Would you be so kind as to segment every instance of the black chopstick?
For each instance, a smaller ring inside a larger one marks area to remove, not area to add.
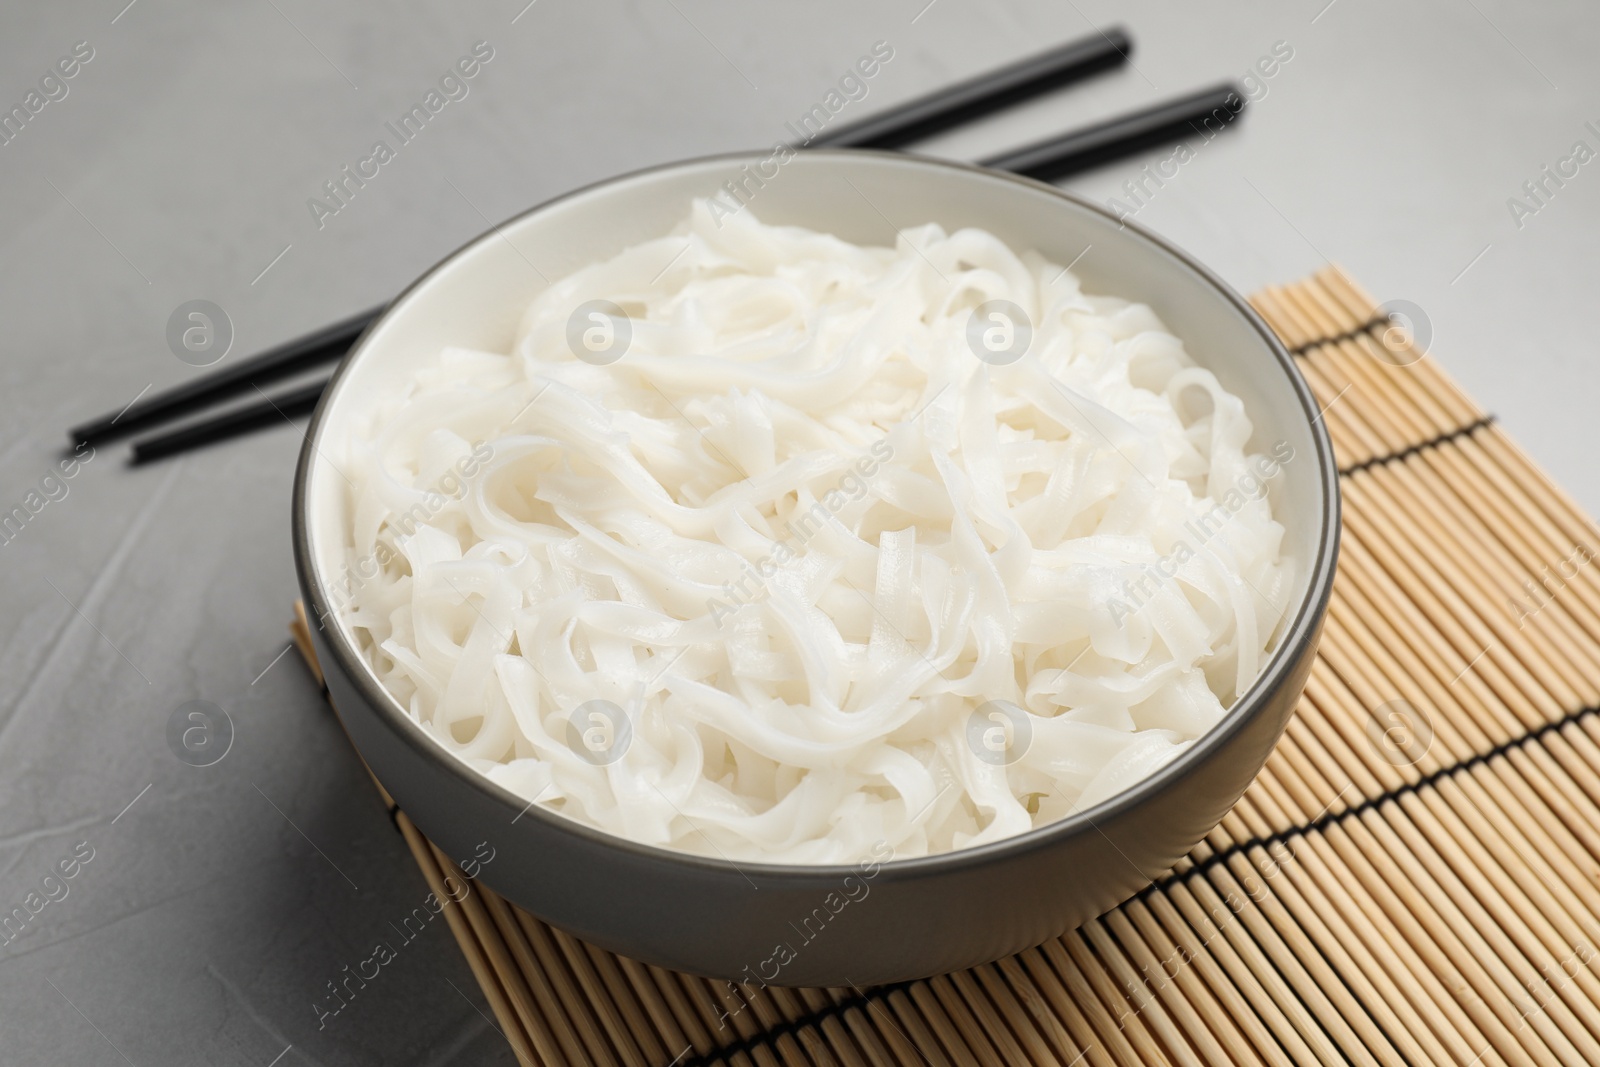
[[[1147,148],[1197,134],[1209,136],[1232,124],[1242,110],[1245,99],[1234,85],[1224,84],[1124,115],[986,160],[981,165],[1041,179],[1057,178],[1119,159]],[[281,420],[281,416],[310,412],[327,381],[322,381],[270,402],[261,402],[166,434],[142,440],[134,445],[135,462],[142,462],[234,436]],[[307,400],[303,407],[291,412],[286,404]]]
[[[1126,29],[1116,26],[897,106],[858,122],[816,136],[804,142],[806,147],[847,147],[891,149],[942,131],[1125,62],[1134,45]]]
[[[913,100],[868,119],[810,139],[805,145],[890,148],[941,130],[1124,62],[1133,45],[1125,28],[1114,27]],[[213,402],[313,366],[341,358],[358,335],[383,310],[379,306],[210,375],[179,386],[71,430],[74,444],[112,439],[192,413]]]
[[[112,440],[156,423],[169,421],[213,402],[290,375],[310,367],[339,360],[364,329],[383,310],[382,306],[370,309],[204,377],[187,382],[115,413],[76,427],[70,431],[75,444]]]
[[[328,380],[320,380],[219,415],[192,423],[169,432],[136,441],[132,447],[132,463],[140,464],[272,425],[312,412],[328,384]]]
[[[1053,180],[1159,145],[1174,145],[1176,141],[1195,135],[1208,136],[1231,124],[1244,108],[1245,98],[1235,84],[1225,83],[1177,99],[1109,119],[1100,123],[989,158],[980,165],[1043,180]]]

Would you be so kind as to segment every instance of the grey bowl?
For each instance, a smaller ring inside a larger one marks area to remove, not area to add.
[[[692,197],[709,195],[767,154],[723,156],[671,164],[604,181],[541,205],[468,243],[413,284],[358,341],[318,406],[300,459],[294,494],[294,541],[299,578],[331,696],[357,749],[414,823],[446,853],[465,859],[484,841],[495,851],[481,878],[507,900],[595,945],[652,964],[712,977],[785,985],[860,986],[922,977],[988,962],[1042,943],[1117,905],[1171,866],[1220,821],[1260,769],[1292,713],[1312,662],[1333,579],[1339,528],[1337,470],[1310,391],[1279,341],[1237,294],[1169,242],[1050,186],[982,169],[895,154],[855,151],[802,152],[755,190],[752,205],[764,222],[803,225],[862,243],[893,244],[896,229],[936,220],[948,229],[975,224],[1064,264],[1093,247],[1075,266],[1087,289],[1146,301],[1226,387],[1243,398],[1256,424],[1255,449],[1286,441],[1296,453],[1270,487],[1275,509],[1287,528],[1286,546],[1302,561],[1295,600],[1267,668],[1217,726],[1161,771],[1096,807],[1005,841],[937,856],[828,867],[727,862],[639,845],[534,807],[440,749],[382,687],[330,607],[328,581],[341,567],[343,427],[447,342],[504,351],[528,294],[551,279],[672,229]]]

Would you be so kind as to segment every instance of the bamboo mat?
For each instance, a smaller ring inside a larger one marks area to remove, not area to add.
[[[592,948],[525,915],[482,886],[444,913],[513,1050],[524,1064],[729,1065],[1021,1063],[1133,1067],[1143,1064],[1600,1064],[1600,811],[1600,579],[1590,561],[1591,521],[1352,283],[1332,267],[1299,284],[1265,289],[1251,301],[1291,347],[1319,400],[1343,470],[1344,534],[1338,576],[1318,660],[1294,720],[1260,776],[1225,820],[1172,871],[1114,911],[1046,945],[971,971],[873,989],[753,989],[671,973]],[[463,874],[397,811],[394,818],[434,891]],[[308,653],[302,613],[296,638]]]

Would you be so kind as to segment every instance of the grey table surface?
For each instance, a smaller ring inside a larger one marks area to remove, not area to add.
[[[1134,65],[918,147],[930,153],[970,159],[1246,71],[1283,41],[1294,55],[1259,86],[1243,124],[1204,147],[1137,214],[1244,290],[1300,276],[1334,259],[1378,295],[1424,308],[1441,360],[1587,508],[1600,508],[1600,481],[1586,443],[1600,367],[1591,357],[1600,179],[1585,166],[1536,204],[1520,188],[1584,143],[1600,149],[1600,72],[1592,58],[1600,10],[1578,2],[1311,0],[1193,3],[1022,0],[744,5],[715,0],[479,0],[375,6],[282,0],[203,6],[153,0],[10,4],[0,21],[0,106],[16,105],[80,41],[93,54],[1,151],[0,511],[24,501],[62,456],[65,427],[200,373],[167,350],[167,318],[187,299],[216,301],[233,322],[235,358],[381,301],[486,225],[572,186],[672,158],[772,143],[879,39],[895,49],[856,115],[1104,26],[1124,22],[1137,37]],[[103,446],[0,553],[0,915],[44,903],[15,939],[0,938],[0,1064],[293,1064],[513,1062],[443,924],[429,928],[338,1014],[321,1020],[313,1004],[428,891],[297,656],[283,654],[294,586],[287,513],[299,432],[286,426],[169,462],[129,469],[122,447]],[[479,40],[495,51],[469,89],[320,228],[306,203]],[[231,749],[211,767],[181,763],[166,738],[174,711],[196,699],[220,706],[233,724]],[[1064,183],[1102,201],[1165,150]]]

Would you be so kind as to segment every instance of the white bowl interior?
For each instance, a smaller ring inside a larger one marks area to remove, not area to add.
[[[882,153],[808,152],[799,154],[756,192],[749,206],[765,223],[801,225],[863,244],[893,245],[898,230],[935,220],[949,232],[968,225],[986,228],[1018,250],[1033,249],[1058,263],[1072,262],[1087,291],[1148,302],[1194,358],[1244,401],[1255,425],[1252,449],[1268,453],[1281,441],[1293,446],[1294,458],[1268,483],[1275,514],[1286,528],[1285,548],[1298,560],[1295,594],[1280,635],[1305,603],[1326,521],[1314,432],[1293,382],[1279,367],[1255,320],[1197,269],[1164,244],[1092,207],[1041,186],[974,169]],[[352,354],[321,415],[307,486],[307,528],[315,576],[325,586],[346,564],[347,487],[336,468],[349,442],[348,428],[366,423],[379,403],[404,389],[414,370],[449,344],[506,352],[523,309],[546,282],[668,232],[684,217],[692,197],[709,196],[763,155],[699,160],[621,177],[533,210],[464,246],[404,294]],[[361,647],[341,618],[325,620],[353,647]]]

